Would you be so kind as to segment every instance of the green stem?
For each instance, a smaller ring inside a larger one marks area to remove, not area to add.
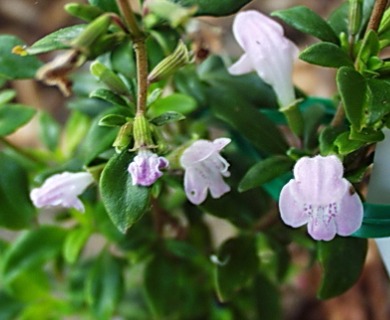
[[[20,148],[14,144],[3,137],[0,137],[0,142],[7,147],[11,149],[20,155],[26,158],[31,161],[41,165],[46,165],[46,163],[32,154]]]
[[[299,139],[302,138],[303,132],[304,131],[303,118],[302,114],[298,106],[298,101],[295,101],[293,104],[285,108],[283,108],[279,111],[282,111],[287,121],[288,125],[291,130]]]

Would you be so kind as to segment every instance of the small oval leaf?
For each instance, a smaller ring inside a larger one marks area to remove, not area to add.
[[[326,67],[337,68],[344,66],[348,66],[353,67],[353,62],[346,52],[344,51],[338,46],[332,43],[322,42],[312,45],[307,48],[301,53],[299,57],[300,59],[309,63]]]
[[[149,207],[150,190],[149,188],[132,184],[131,176],[127,170],[129,164],[133,161],[134,155],[125,150],[123,152],[112,157],[103,170],[100,182],[100,188],[103,202],[112,221],[119,231],[125,233],[134,223],[138,221]]]
[[[367,96],[367,84],[363,76],[357,71],[350,67],[343,67],[338,70],[337,77],[337,84],[342,100],[346,114],[346,115],[352,126],[356,131],[360,131],[363,123],[364,109],[366,104]]]
[[[339,41],[337,36],[329,24],[313,11],[308,8],[304,6],[297,6],[291,8],[274,12],[272,15],[277,17],[283,20],[287,24],[304,33],[309,34],[321,40],[329,42],[338,43]]]
[[[274,156],[261,161],[250,168],[241,181],[239,185],[238,190],[241,192],[260,186],[278,177],[286,172],[291,170],[294,163],[294,161],[288,157],[280,155]]]
[[[215,282],[218,296],[221,301],[226,301],[231,299],[237,291],[246,285],[248,281],[254,277],[258,269],[258,264],[259,262],[254,239],[250,237],[242,237],[232,238],[223,243],[218,252],[218,263],[216,263],[215,272]]]
[[[318,243],[318,252],[319,260],[323,268],[323,273],[320,287],[316,295],[321,299],[328,299],[340,295],[354,285],[359,277],[363,267],[367,251],[367,239],[363,239],[348,237],[336,237],[334,240],[327,242],[322,241]]]

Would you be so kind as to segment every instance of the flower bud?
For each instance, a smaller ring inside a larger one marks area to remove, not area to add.
[[[154,148],[157,146],[153,144],[152,133],[150,126],[150,125],[146,118],[143,114],[137,114],[135,118],[134,119],[133,127],[134,145],[133,150],[137,150],[141,148]]]
[[[349,33],[351,36],[355,36],[359,31],[361,25],[362,17],[362,0],[349,0],[349,22],[348,29]]]
[[[115,148],[117,153],[119,153],[126,149],[129,146],[133,132],[133,124],[130,122],[128,122],[121,126],[117,136],[113,144]]]
[[[91,21],[93,20],[102,14],[103,14],[103,11],[99,8],[98,7],[86,4],[78,3],[69,3],[64,6],[65,11],[71,15],[78,18],[83,19],[81,20]]]
[[[123,81],[111,70],[105,66],[105,65],[98,61],[94,61],[90,66],[90,70],[92,74],[105,84],[110,89],[119,94],[125,95],[129,94],[129,91]]]
[[[88,56],[89,54],[89,47],[92,46],[97,39],[106,32],[111,22],[111,17],[108,13],[100,16],[94,20],[83,30],[79,36],[72,40],[71,46],[78,49]]]
[[[180,68],[184,66],[189,63],[191,59],[190,54],[187,48],[184,43],[180,40],[174,52],[161,61],[160,63],[156,65],[149,75],[148,78],[149,83],[155,82],[167,77],[172,74]]]

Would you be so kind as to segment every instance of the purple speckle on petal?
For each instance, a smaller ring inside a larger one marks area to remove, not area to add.
[[[317,156],[313,158],[303,157],[296,164],[294,170],[294,178],[284,186],[280,194],[279,205],[282,220],[288,225],[295,227],[299,227],[307,223],[309,234],[316,240],[323,240],[327,241],[333,239],[336,234],[344,236],[352,234],[361,226],[363,217],[363,206],[359,197],[355,191],[351,195],[350,188],[354,188],[343,176],[343,167],[341,161],[335,156]]]

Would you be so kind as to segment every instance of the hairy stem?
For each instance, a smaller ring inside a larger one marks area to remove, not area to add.
[[[143,33],[139,27],[136,20],[135,16],[130,3],[130,0],[117,0],[117,4],[127,25],[133,38],[133,39],[137,39],[142,38],[144,37]]]
[[[372,30],[377,31],[379,27],[382,17],[387,6],[388,0],[376,0],[375,3],[367,28],[366,32],[370,30]]]
[[[148,67],[146,46],[145,42],[146,38],[144,34],[138,25],[133,11],[129,0],[117,0],[117,4],[128,27],[133,40],[133,47],[135,52],[137,68],[137,114],[144,114],[146,110],[146,104],[148,81],[147,82],[148,71]]]
[[[146,110],[147,91],[148,83],[147,79],[148,75],[148,68],[147,53],[146,48],[145,39],[141,39],[138,41],[134,42],[133,46],[135,51],[136,56],[137,70],[137,114],[144,114]]]

